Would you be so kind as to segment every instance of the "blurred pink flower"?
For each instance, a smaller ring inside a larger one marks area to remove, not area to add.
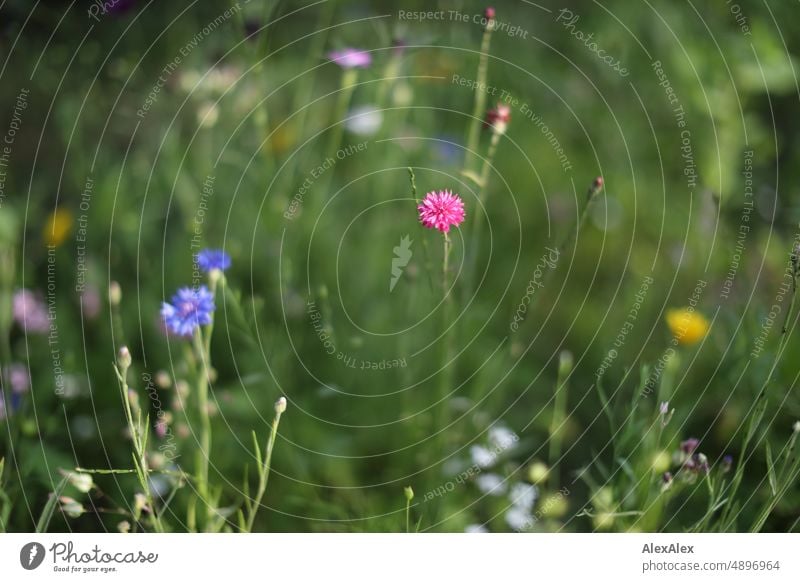
[[[30,386],[28,368],[24,365],[20,363],[11,363],[4,371],[4,379],[11,387],[12,392],[19,394],[27,392]]]
[[[485,126],[490,128],[495,132],[502,135],[506,130],[511,118],[511,108],[507,104],[497,103],[496,107],[488,110],[484,122]]]
[[[465,214],[463,202],[459,196],[447,190],[437,192],[429,192],[418,207],[420,222],[427,228],[434,228],[444,233],[448,233],[451,226],[457,226],[464,221]]]
[[[372,59],[370,53],[351,48],[346,48],[338,51],[333,51],[328,54],[328,58],[344,69],[359,68],[367,68],[371,63]]]
[[[39,295],[27,289],[21,289],[16,291],[13,297],[13,316],[15,321],[26,331],[37,333],[46,333],[49,328],[49,323],[47,310],[45,305]]]
[[[88,284],[84,290],[81,296],[82,310],[85,317],[91,320],[96,318],[100,313],[102,306],[102,302],[100,292],[96,285]]]

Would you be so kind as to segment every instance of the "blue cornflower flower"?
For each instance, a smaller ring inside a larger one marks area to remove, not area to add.
[[[215,269],[223,271],[227,270],[231,265],[231,258],[224,250],[218,249],[204,249],[197,254],[197,263],[201,269],[207,273]]]
[[[161,316],[169,331],[179,336],[191,336],[197,326],[211,324],[211,315],[215,308],[213,296],[206,286],[202,286],[196,289],[185,287],[179,289],[172,298],[171,303],[162,303]]]

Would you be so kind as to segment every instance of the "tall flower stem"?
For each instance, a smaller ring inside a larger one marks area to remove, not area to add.
[[[449,329],[452,315],[452,299],[449,289],[449,257],[452,245],[448,232],[443,235],[443,262],[442,281],[443,303],[443,343],[440,386],[440,416],[437,429],[441,432],[440,441],[442,445],[439,452],[442,452],[447,441],[445,432],[449,419],[447,397],[451,387],[453,375],[452,348],[452,341],[453,335]]]
[[[134,452],[133,456],[136,473],[143,491],[148,506],[151,526],[155,532],[163,533],[164,529],[155,507],[154,498],[150,484],[148,463],[146,454],[147,446],[147,432],[149,428],[149,419],[142,420],[141,411],[137,404],[135,418],[131,402],[131,397],[127,380],[127,375],[131,365],[130,352],[124,347],[119,351],[118,364],[114,367],[119,383],[127,422],[133,444]]]
[[[212,430],[208,402],[208,395],[211,365],[210,360],[210,346],[214,323],[214,318],[212,313],[210,322],[205,328],[197,327],[193,336],[196,358],[201,362],[197,381],[197,396],[198,414],[200,422],[200,448],[197,461],[197,479],[199,493],[206,505],[206,528],[210,524],[214,511],[214,504],[211,498],[209,482],[209,470],[212,441]],[[220,272],[212,272],[210,279],[210,290],[212,297],[216,297],[216,289],[218,281],[223,278]]]
[[[566,413],[569,384],[569,380],[573,367],[573,355],[567,351],[562,351],[560,355],[558,372],[558,376],[554,398],[553,414],[551,420],[549,431],[550,435],[549,458],[551,469],[551,483],[554,488],[559,488],[561,458],[563,439],[565,430],[563,426],[566,420]]]
[[[335,125],[333,126],[329,146],[329,152],[335,152],[340,148],[344,125],[343,121],[347,113],[358,78],[358,70],[354,68],[343,69],[340,90],[337,97],[334,114]]]
[[[474,104],[468,132],[467,145],[464,168],[467,170],[472,166],[473,153],[477,150],[482,122],[482,114],[486,107],[487,92],[483,91],[476,91],[475,94]],[[489,52],[491,37],[494,26],[494,21],[490,20],[484,31],[481,44],[479,62],[476,78],[478,87],[482,87],[486,86]]]
[[[341,145],[344,129],[344,119],[347,113],[358,79],[358,70],[354,68],[346,68],[342,73],[340,89],[338,93],[333,116],[335,122],[331,127],[327,151],[327,155],[335,157]],[[329,188],[334,172],[328,169],[323,176],[321,181],[315,187],[318,193],[314,200],[314,211],[311,215],[315,215],[322,207],[329,194]],[[308,223],[313,225],[313,220]]]
[[[257,491],[255,496],[252,501],[247,501],[248,511],[248,516],[245,531],[250,532],[252,531],[255,519],[262,500],[267,487],[271,466],[271,460],[281,416],[286,408],[286,401],[283,397],[276,402],[275,411],[276,413],[273,421],[269,438],[267,443],[263,460],[260,453],[260,450],[256,444],[256,455],[259,468],[259,478]]]
[[[433,270],[430,258],[430,252],[427,238],[423,237],[422,242],[425,268],[431,292],[433,293],[435,289],[434,282]],[[414,171],[410,166],[407,169],[409,176],[412,197],[417,207],[420,203],[417,193],[417,189]]]
[[[479,213],[479,209],[485,208],[488,191],[489,176],[501,135],[499,132],[493,132],[487,155],[484,159],[482,168],[478,180],[478,202],[472,214],[472,221],[470,233],[471,245],[469,264],[467,275],[467,283],[464,287],[464,293],[472,292],[473,288],[478,259],[477,256],[480,248],[481,236],[481,232],[483,223],[480,219]]]

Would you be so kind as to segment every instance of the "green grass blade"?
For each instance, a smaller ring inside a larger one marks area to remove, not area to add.
[[[58,499],[61,495],[68,481],[65,476],[58,484],[55,489],[51,494],[36,524],[36,533],[45,533],[54,514],[58,503]]]

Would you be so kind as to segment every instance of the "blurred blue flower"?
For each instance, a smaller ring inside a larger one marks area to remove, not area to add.
[[[211,324],[211,315],[215,308],[213,296],[205,285],[195,289],[187,287],[180,288],[173,297],[170,303],[162,303],[161,316],[168,330],[173,333],[180,336],[191,336],[197,326]]]
[[[223,271],[227,270],[231,265],[231,258],[226,252],[220,249],[204,249],[197,254],[197,262],[200,268],[207,273],[215,269]]]

